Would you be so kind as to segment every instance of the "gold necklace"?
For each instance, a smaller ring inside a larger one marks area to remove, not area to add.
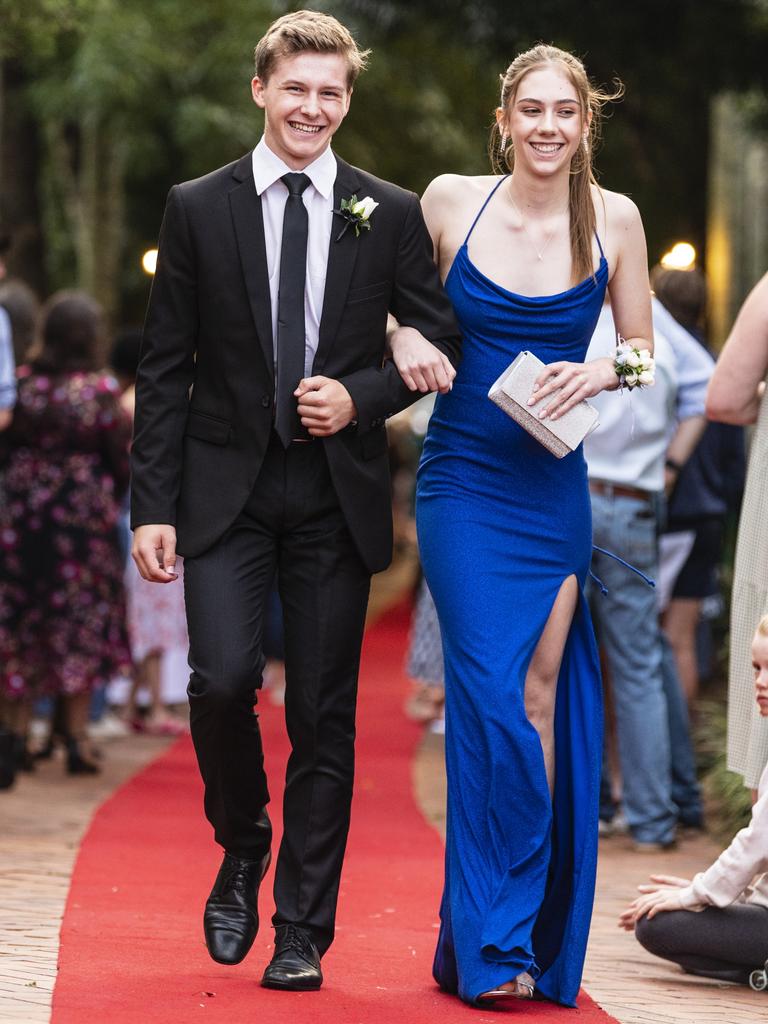
[[[507,193],[508,198],[519,217],[524,231],[528,238],[537,256],[539,261],[543,261],[544,254],[549,244],[557,231],[555,227],[546,237],[543,247],[539,250],[527,226],[521,211],[508,188]],[[566,206],[560,213],[564,212],[569,208]]]

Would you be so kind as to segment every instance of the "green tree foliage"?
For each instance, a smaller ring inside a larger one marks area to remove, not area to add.
[[[374,23],[389,41],[405,38],[425,25],[450,26],[451,35],[469,50],[485,57],[475,89],[490,81],[495,91],[498,75],[516,54],[541,41],[556,44],[582,57],[593,80],[606,84],[617,76],[626,84],[626,99],[615,107],[605,129],[605,141],[597,163],[605,187],[631,194],[643,212],[652,260],[678,237],[686,237],[702,248],[705,228],[710,99],[724,88],[741,90],[768,85],[768,4],[763,0],[647,0],[627,5],[606,0],[521,0],[515,3],[502,0],[390,0],[385,4],[364,0],[345,0],[343,6],[354,17]],[[439,53],[430,50],[428,60],[439,59]]]
[[[483,76],[482,54],[468,47],[441,23],[412,24],[406,32],[390,33],[365,20],[352,17],[347,19],[361,45],[373,48],[369,68],[357,82],[350,112],[338,135],[335,147],[345,158],[403,186],[422,192],[431,179],[442,172],[485,173],[487,166],[485,151],[495,100],[495,84],[492,76]],[[327,6],[342,16],[338,3]]]
[[[0,58],[26,60],[33,56],[50,55],[54,52],[58,38],[62,32],[77,29],[87,17],[90,0],[0,0]]]
[[[253,143],[255,121],[248,88],[252,46],[273,16],[271,5],[235,0],[203,0],[191,6],[175,0],[71,0],[38,0],[39,10],[32,19],[17,18],[13,46],[6,49],[24,69],[27,84],[25,97],[39,124],[42,155],[40,182],[50,288],[77,283],[93,292],[114,316],[119,315],[122,292],[146,288],[138,270],[139,242],[155,239],[165,191],[170,182],[201,173],[239,154]],[[142,225],[151,220],[151,233]]]
[[[201,174],[241,155],[255,144],[264,122],[250,97],[253,46],[272,19],[286,8],[280,5],[239,0],[201,0],[193,6],[172,0],[33,0],[32,17],[21,16],[18,0],[0,0],[17,8],[14,56],[27,75],[26,97],[40,127],[42,157],[40,185],[50,288],[77,283],[94,292],[114,315],[137,319],[146,297],[147,281],[139,269],[139,254],[156,239],[165,194],[172,183]],[[351,161],[420,191],[441,171],[475,172],[485,169],[483,153],[495,87],[480,77],[481,59],[444,25],[410,25],[405,32],[388,33],[385,18],[352,16],[351,23],[362,45],[375,47],[371,67],[357,84],[350,115],[338,138],[338,151]],[[338,4],[330,9],[345,15]]]
[[[627,85],[626,100],[613,110],[598,163],[604,185],[631,194],[642,208],[653,256],[677,235],[704,241],[709,98],[720,89],[765,85],[768,26],[765,0],[650,0],[630,6],[595,0],[522,0],[512,5],[503,0],[318,0],[309,5],[337,14],[373,52],[370,67],[356,85],[351,111],[337,138],[336,149],[349,160],[418,191],[440,172],[481,173],[487,171],[486,140],[498,94],[498,76],[515,53],[540,40],[552,41],[583,56],[594,79],[606,83],[618,75]],[[255,144],[263,123],[249,96],[253,46],[271,20],[290,6],[269,0],[130,0],[0,0],[0,56],[23,84],[12,99],[27,104],[39,128],[40,197],[50,288],[76,283],[92,289],[115,315],[138,319],[148,284],[138,266],[140,252],[155,241],[167,187],[236,158]]]

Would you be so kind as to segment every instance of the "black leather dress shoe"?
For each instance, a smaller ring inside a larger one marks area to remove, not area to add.
[[[260,860],[249,860],[235,857],[226,853],[205,907],[204,918],[205,941],[211,957],[218,963],[233,965],[241,962],[250,949],[257,934],[259,925],[257,903],[259,886],[269,866],[271,856],[269,852]]]
[[[268,988],[298,991],[306,991],[320,989],[323,980],[320,965],[320,958],[317,948],[305,930],[290,924],[276,928],[275,949],[273,957],[264,974],[261,985]]]

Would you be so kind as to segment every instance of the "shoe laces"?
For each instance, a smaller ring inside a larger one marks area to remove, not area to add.
[[[229,856],[227,864],[227,870],[222,880],[222,889],[243,892],[248,892],[252,881],[249,862],[230,857]]]
[[[281,933],[280,940],[280,944],[281,950],[293,949],[301,954],[305,957],[312,959],[313,951],[311,942],[304,932],[294,925],[290,924],[285,926]]]

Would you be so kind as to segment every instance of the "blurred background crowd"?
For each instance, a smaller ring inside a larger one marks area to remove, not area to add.
[[[317,5],[341,18],[374,54],[337,144],[341,156],[418,192],[439,172],[486,173],[485,131],[497,102],[498,76],[514,54],[543,38],[580,54],[597,82],[624,81],[627,98],[614,110],[597,163],[602,185],[634,197],[646,225],[654,295],[657,385],[632,394],[599,396],[600,426],[586,443],[596,545],[622,558],[644,574],[617,573],[615,561],[596,551],[590,597],[605,675],[607,722],[600,834],[629,834],[637,851],[665,849],[689,829],[711,828],[727,836],[747,820],[759,778],[768,760],[768,724],[754,708],[749,641],[768,604],[768,550],[763,512],[768,496],[768,414],[761,394],[768,363],[768,9],[763,0],[650,1],[640,6],[558,0],[533,3],[351,0]],[[167,188],[252,149],[262,128],[248,92],[252,42],[286,6],[257,0],[200,0],[196,5],[110,0],[0,0],[0,93],[0,788],[10,788],[42,758],[58,755],[69,774],[98,773],[106,742],[134,731],[168,737],[185,732],[186,640],[182,587],[145,584],[128,557],[127,461],[141,321],[151,279],[155,239]],[[413,514],[414,476],[431,406],[427,397],[389,423],[397,556],[414,594],[414,621],[406,663],[414,687],[403,713],[438,735],[443,728],[442,660],[437,615],[419,573]],[[267,684],[275,701],[282,699],[280,608],[274,595]],[[611,353],[616,336],[607,306],[591,343],[594,356]]]

